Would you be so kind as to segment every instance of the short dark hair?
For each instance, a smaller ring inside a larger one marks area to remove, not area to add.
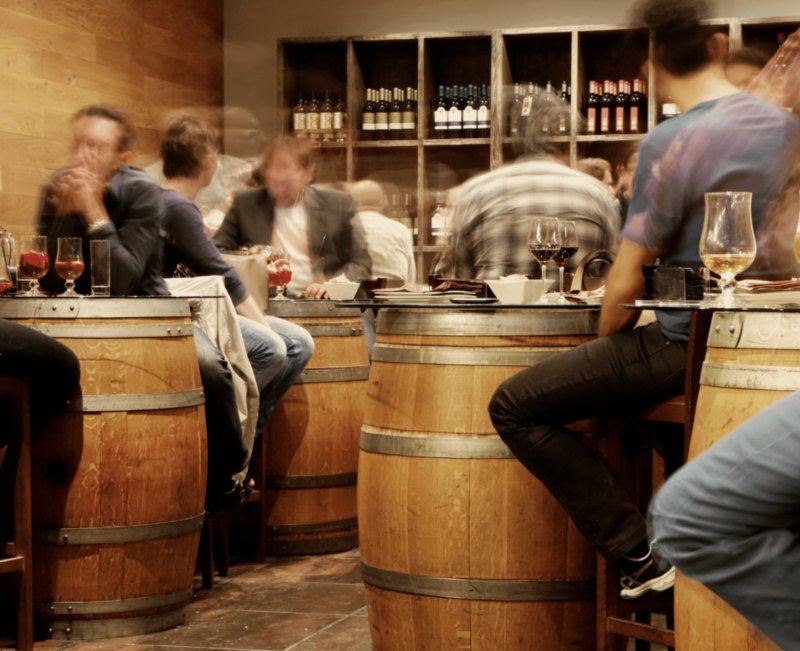
[[[201,120],[191,116],[179,116],[170,121],[163,137],[160,149],[163,165],[164,176],[169,179],[177,177],[192,178],[197,178],[203,169],[204,157],[217,149],[218,135],[215,129]]]
[[[704,0],[643,0],[634,11],[638,21],[651,29],[653,40],[653,55],[654,63],[671,74],[679,77],[688,75],[710,64],[713,60],[708,41],[714,29],[700,24],[700,19],[708,14],[708,8]]]
[[[90,105],[80,109],[73,115],[72,120],[73,125],[78,120],[85,117],[97,117],[116,122],[122,128],[122,134],[117,145],[118,152],[127,152],[132,150],[136,139],[134,130],[132,125],[124,114],[116,108],[104,105]]]

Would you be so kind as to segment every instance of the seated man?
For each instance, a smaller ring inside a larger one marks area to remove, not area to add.
[[[566,271],[573,271],[587,254],[598,249],[616,252],[619,233],[619,215],[608,189],[599,182],[569,167],[558,158],[559,145],[543,135],[543,123],[556,124],[569,108],[557,101],[548,102],[534,98],[523,142],[524,154],[515,162],[472,178],[460,186],[452,213],[453,232],[449,247],[436,267],[435,272],[462,278],[492,279],[513,274],[531,275],[540,269],[528,248],[528,231],[532,216],[558,217],[575,222],[579,241],[579,249],[566,266]]]
[[[630,414],[683,391],[689,323],[688,313],[657,311],[657,322],[633,329],[639,313],[619,307],[641,297],[644,285],[640,267],[659,258],[666,264],[699,267],[699,241],[704,218],[704,193],[708,191],[735,191],[745,187],[753,192],[753,221],[758,226],[782,184],[800,126],[794,117],[757,98],[740,92],[727,79],[711,51],[706,30],[701,26],[695,5],[690,0],[648,0],[643,6],[645,24],[653,31],[654,63],[658,93],[675,97],[683,113],[657,126],[642,142],[628,221],[620,249],[609,275],[597,339],[547,360],[509,379],[498,388],[488,408],[496,429],[520,461],[548,487],[592,545],[621,572],[622,597],[634,598],[650,590],[666,590],[674,583],[674,569],[658,567],[651,556],[644,517],[599,456],[565,425],[574,421],[597,416]]]
[[[163,223],[164,243],[164,272],[166,276],[172,275],[178,265],[183,263],[194,275],[222,275],[226,288],[239,314],[239,324],[260,393],[260,403],[256,429],[257,436],[271,415],[280,399],[298,378],[313,353],[313,340],[305,329],[283,319],[262,314],[236,272],[222,257],[206,233],[200,212],[192,201],[199,190],[206,185],[216,169],[216,132],[195,118],[181,117],[172,121],[168,127],[161,145],[164,172],[163,195],[166,211]]]
[[[343,274],[352,282],[371,278],[371,267],[363,230],[353,219],[355,213],[352,199],[345,193],[309,185],[314,175],[313,145],[308,141],[281,135],[265,149],[257,173],[265,186],[239,192],[213,240],[221,250],[230,250],[249,245],[255,252],[267,244],[285,251],[291,260],[292,278],[287,287],[287,296],[304,296],[308,298],[323,298],[325,294],[322,281]]]
[[[78,111],[73,119],[72,153],[68,165],[56,173],[43,190],[37,221],[39,233],[49,236],[50,258],[54,260],[58,237],[83,237],[86,245],[90,239],[108,239],[111,243],[111,293],[118,295],[165,295],[169,293],[161,274],[161,246],[160,231],[165,209],[160,190],[144,172],[125,164],[133,145],[133,129],[124,114],[104,106],[89,106]],[[246,465],[247,451],[242,444],[242,436],[231,375],[225,358],[195,329],[195,339],[205,395],[205,409],[208,423],[219,423],[225,432],[219,436],[234,448],[222,464],[219,456],[210,457],[206,504],[209,509],[238,498],[241,488],[231,476]],[[84,251],[87,269],[75,285],[81,292],[89,293],[91,257]],[[52,270],[41,283],[50,289],[63,289],[63,282]],[[214,427],[208,427],[214,437]]]

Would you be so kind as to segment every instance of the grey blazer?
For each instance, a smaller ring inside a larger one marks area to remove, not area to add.
[[[362,225],[352,219],[355,213],[355,207],[350,196],[343,192],[310,186],[306,186],[303,197],[308,219],[308,238],[313,270],[328,279],[343,273],[351,280],[362,280],[370,278],[371,264]],[[220,250],[231,250],[244,245],[271,244],[275,204],[264,187],[238,192],[213,240]]]

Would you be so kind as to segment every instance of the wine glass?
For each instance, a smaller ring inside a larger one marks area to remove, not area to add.
[[[546,264],[556,253],[560,248],[559,222],[557,218],[551,217],[534,217],[531,222],[528,240],[528,249],[540,264],[542,283],[542,292],[539,303],[548,303],[545,293],[546,277]]]
[[[66,237],[59,237],[57,245],[57,255],[55,265],[56,272],[60,277],[66,281],[66,289],[62,296],[73,297],[80,296],[74,289],[75,281],[84,272],[84,265],[82,253],[83,242],[82,238]]]
[[[579,249],[579,243],[575,221],[562,221],[559,222],[560,247],[553,257],[553,259],[558,267],[559,275],[559,296],[557,302],[562,305],[570,302],[565,299],[564,284],[564,274],[566,265]]]
[[[25,236],[21,238],[18,272],[23,278],[36,281],[46,275],[50,267],[46,236]],[[40,289],[38,282],[32,282],[30,289],[26,294],[30,296],[43,296],[44,294]]]
[[[751,216],[751,206],[752,192],[713,192],[705,194],[705,216],[699,250],[701,258],[706,267],[720,276],[720,285],[722,292],[718,302],[725,307],[734,306],[735,275],[747,269],[756,257],[756,245]]]
[[[290,281],[292,277],[292,272],[289,257],[284,251],[273,248],[269,250],[266,256],[269,285],[276,287],[277,294],[274,300],[286,300],[285,293],[286,286]]]

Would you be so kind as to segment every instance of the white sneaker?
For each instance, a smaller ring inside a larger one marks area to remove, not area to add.
[[[650,591],[661,592],[668,590],[674,586],[675,578],[675,568],[671,567],[663,573],[659,574],[654,560],[651,559],[631,575],[623,574],[620,577],[620,587],[621,585],[620,597],[624,599],[635,599]]]

